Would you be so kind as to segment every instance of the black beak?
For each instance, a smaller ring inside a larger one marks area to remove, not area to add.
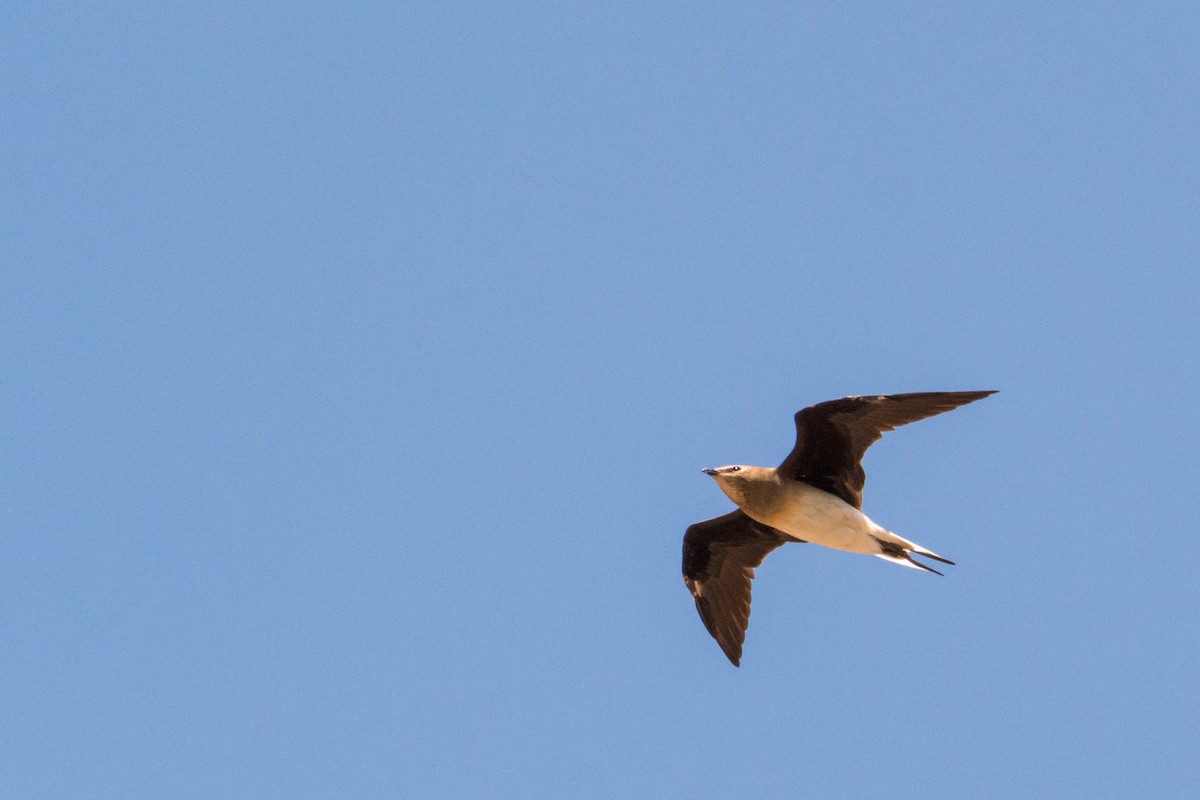
[[[715,469],[710,468],[706,468],[701,470],[705,474],[711,476],[716,476],[719,472]]]

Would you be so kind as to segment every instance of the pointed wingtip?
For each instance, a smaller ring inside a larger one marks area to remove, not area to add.
[[[947,393],[953,395],[957,395],[961,400],[960,404],[963,404],[977,401],[998,393],[999,390],[976,390],[970,391]]]
[[[957,391],[944,393],[943,396],[948,400],[955,403],[955,407],[978,401],[985,398],[998,393],[999,390],[970,390],[968,391]]]

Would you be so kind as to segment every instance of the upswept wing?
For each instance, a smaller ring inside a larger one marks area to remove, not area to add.
[[[804,482],[836,495],[857,508],[861,508],[865,476],[861,460],[867,449],[887,432],[905,424],[939,414],[990,395],[995,391],[970,391],[966,392],[932,392],[843,398],[814,405],[797,412],[795,416],[797,435],[795,447],[778,469],[782,476]]]

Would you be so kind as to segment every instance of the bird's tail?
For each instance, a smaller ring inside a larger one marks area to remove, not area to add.
[[[881,558],[906,567],[928,571],[940,575],[944,574],[912,558],[912,553],[933,559],[953,566],[956,563],[920,546],[904,540],[898,542],[885,540],[874,536],[882,551],[876,555]]]

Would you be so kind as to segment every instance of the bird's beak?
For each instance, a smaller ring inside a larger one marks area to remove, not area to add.
[[[716,476],[718,473],[716,469],[709,468],[705,468],[701,470],[704,474],[711,476]]]

